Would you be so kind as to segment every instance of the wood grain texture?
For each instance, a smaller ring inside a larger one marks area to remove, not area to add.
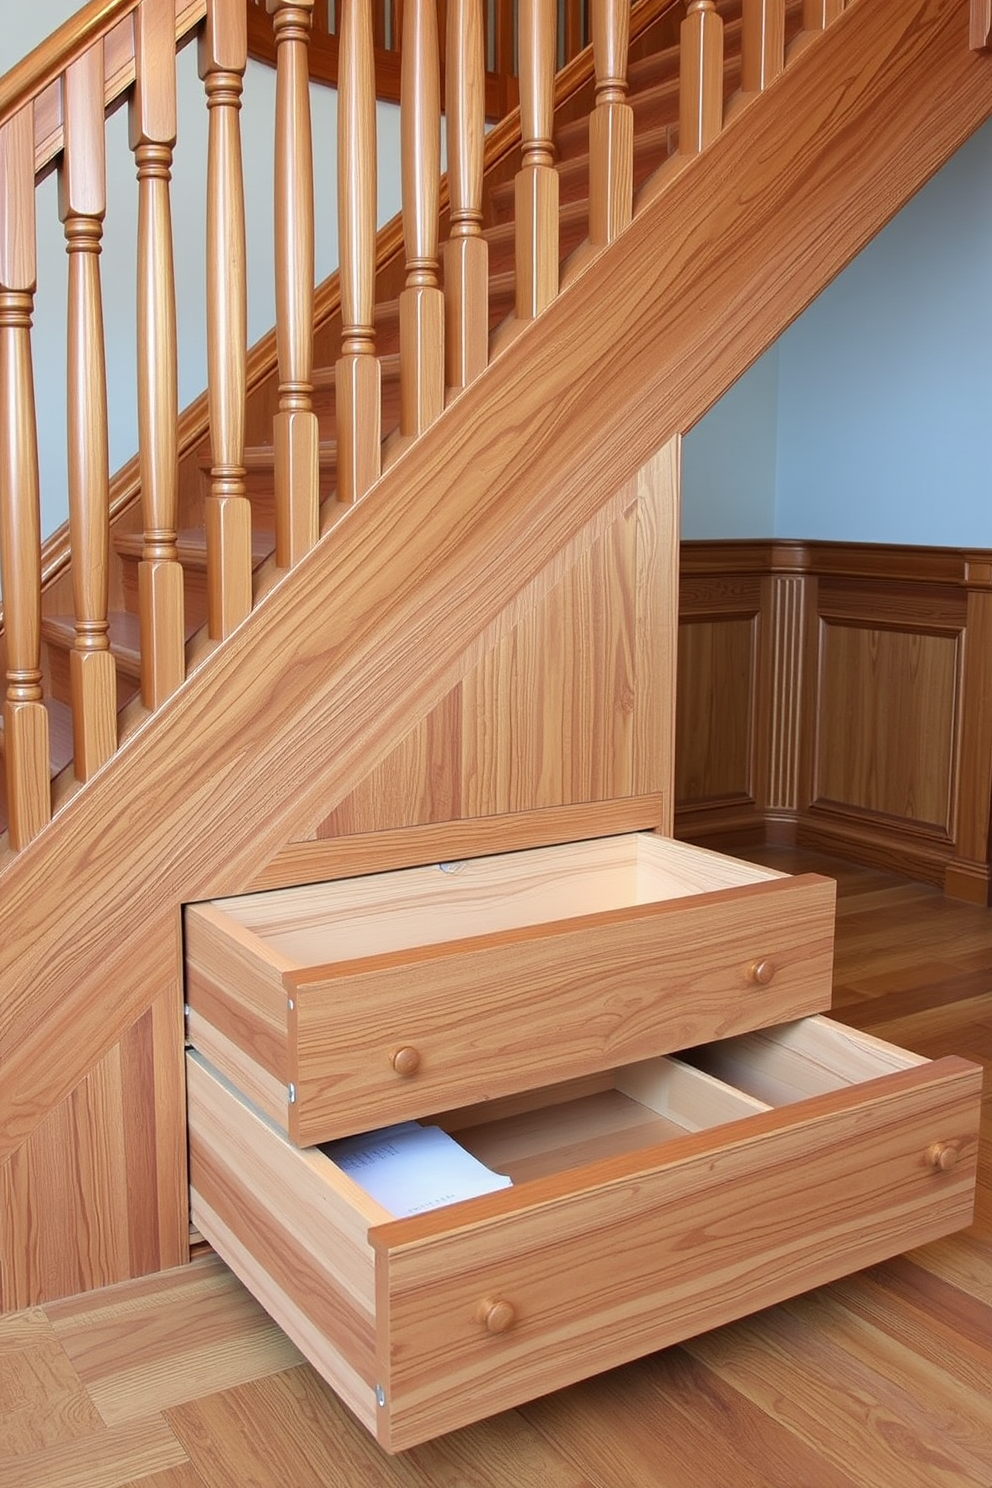
[[[126,93],[135,80],[133,14],[141,0],[90,0],[4,76],[0,90],[0,118],[6,118],[34,100],[35,172],[42,175],[63,151],[65,141],[60,83],[62,75],[94,45],[104,44],[104,102],[108,109]],[[178,44],[203,20],[207,0],[175,0],[175,37]]]
[[[53,1305],[46,1315],[75,1376],[106,1426],[121,1426],[183,1403],[206,1389],[220,1390],[291,1367],[300,1361],[296,1349],[216,1257],[211,1256],[194,1265],[160,1273],[144,1288],[115,1286]]]
[[[972,1229],[841,1280],[814,1295],[828,1305],[774,1308],[725,1332],[731,1341],[715,1371],[676,1346],[395,1457],[387,1457],[307,1365],[271,1373],[273,1354],[262,1344],[257,1311],[231,1276],[214,1261],[46,1307],[0,1320],[0,1421],[12,1419],[29,1456],[29,1476],[6,1440],[0,1448],[0,1477],[63,1485],[65,1454],[55,1436],[83,1427],[89,1410],[75,1389],[72,1364],[50,1352],[64,1322],[96,1361],[102,1328],[108,1327],[105,1383],[132,1381],[136,1409],[168,1371],[169,1347],[191,1395],[166,1416],[192,1461],[143,1476],[145,1463],[114,1450],[119,1482],[158,1488],[285,1488],[287,1480],[306,1488],[434,1488],[448,1482],[491,1488],[757,1488],[902,1488],[934,1460],[957,1488],[983,1483],[989,1437],[987,1383],[992,1366],[992,1189],[980,1176],[989,1173],[990,1106],[986,1099],[979,1162],[979,1206]],[[915,1018],[924,1045],[955,1046],[992,1069],[992,1023],[986,1010],[992,943],[987,911],[945,900],[938,889],[810,853],[768,849],[759,856],[779,870],[829,872],[839,880],[836,1002],[840,1016],[871,1030],[899,1017],[911,1043]],[[225,1386],[241,1317],[245,1355],[257,1358],[259,1379]],[[40,1449],[46,1441],[61,1453],[48,1476]],[[4,1363],[12,1358],[16,1400],[4,1391]],[[196,1315],[212,1320],[193,1343]],[[124,1322],[133,1309],[133,1355]],[[189,1326],[169,1322],[178,1309]]]
[[[680,51],[679,152],[685,155],[695,155],[706,149],[718,135],[723,126],[723,82],[724,60],[723,22],[714,0],[690,0],[681,30]]]
[[[393,949],[394,927],[412,917],[399,883],[392,899],[387,875],[381,882],[381,908],[392,923],[370,918],[360,937],[377,949],[354,955],[355,930],[329,906],[323,915],[300,902],[298,932],[288,920],[278,943],[339,960],[338,966],[301,964],[284,976],[284,1052],[240,995],[237,970],[245,949],[238,935],[227,967],[217,944],[217,966],[203,998],[196,944],[188,996],[194,1012],[226,1033],[250,1059],[287,1072],[297,1098],[288,1106],[285,1087],[274,1087],[261,1108],[299,1144],[348,1135],[359,1109],[370,1127],[420,1116],[546,1083],[547,1049],[553,1047],[558,1075],[569,1078],[819,1010],[828,1002],[833,896],[818,880],[775,881],[656,903],[647,875],[632,885],[640,905],[614,910],[610,884],[561,877],[562,918],[479,934],[497,908],[471,887],[473,869],[490,865],[466,864],[462,874],[414,873],[413,882],[451,886],[455,901],[432,894],[432,925],[403,949]],[[409,1046],[421,1057],[415,1075],[402,1079],[390,1064],[394,1050]],[[515,905],[537,899],[519,873],[504,889]],[[754,982],[749,969],[765,960],[775,969],[767,985]],[[210,1056],[236,1084],[244,1073],[216,1052]],[[589,894],[605,906],[599,913],[580,913]],[[534,903],[535,921],[550,912]]]
[[[672,745],[673,606],[678,502],[678,452],[667,447],[620,493],[612,526],[590,528],[558,555],[530,610],[518,600],[506,611],[482,660],[316,830],[322,838],[397,830],[401,827],[539,811],[667,791]]]
[[[369,1369],[342,1287],[350,1274],[352,1306],[372,1282],[361,1231],[378,1207],[317,1152],[292,1149],[191,1056],[194,1193],[204,1200],[193,1216],[276,1309],[278,1317],[333,1381],[391,1451],[417,1442],[492,1410],[731,1317],[966,1222],[971,1210],[979,1071],[957,1059],[899,1068],[899,1052],[827,1024],[809,1030],[808,1072],[813,1098],[643,1151],[601,1160],[446,1210],[374,1226],[369,1235],[376,1254],[374,1379],[385,1389],[385,1407],[373,1407]],[[516,1321],[496,1339],[478,1326],[478,1303],[486,1295],[508,1298]],[[962,1157],[952,1172],[934,1175],[923,1156],[936,1131],[954,1141]],[[836,1045],[842,1065],[823,1083],[817,1032]],[[624,1275],[603,1291],[604,1258],[624,1250]],[[314,1247],[311,1237],[317,1212],[336,1244]],[[793,1057],[797,1050],[771,1036],[768,1050]],[[769,1228],[768,1213],[789,1217]]]
[[[623,1178],[569,1197],[562,1186],[546,1206],[537,1202],[540,1183],[529,1185],[533,1206],[517,1215],[511,1235],[503,1223],[497,1250],[482,1215],[450,1245],[438,1225],[407,1219],[370,1235],[385,1265],[378,1306],[388,1297],[393,1341],[405,1340],[405,1354],[393,1353],[386,1391],[390,1402],[388,1443],[392,1449],[464,1419],[482,1388],[489,1404],[507,1404],[698,1330],[781,1297],[801,1276],[807,1286],[898,1248],[901,1225],[943,1226],[948,1216],[942,1196],[916,1191],[930,1217],[908,1220],[908,1186],[896,1195],[896,1170],[916,1171],[934,1113],[917,1125],[909,1098],[898,1117],[872,1111],[870,1147],[889,1146],[889,1159],[876,1169],[864,1150],[851,1166],[848,1159],[866,1138],[859,1120],[837,1127],[824,1106],[815,1130],[805,1126],[803,1161],[785,1155],[798,1132],[785,1135],[782,1112],[748,1118],[755,1133],[768,1123],[767,1148],[748,1145],[744,1169],[738,1166],[744,1150],[726,1146],[706,1158],[707,1184],[693,1181],[692,1146],[713,1146],[711,1133],[671,1145],[672,1164],[626,1185]],[[520,1322],[495,1341],[479,1331],[475,1316],[482,1276],[487,1290],[511,1299]],[[775,1237],[775,1266],[758,1261],[751,1230],[770,1206],[791,1218]],[[605,1293],[602,1280],[610,1255],[625,1253],[624,1275]],[[966,1106],[950,1104],[938,1122],[953,1131],[967,1127]],[[720,1225],[703,1219],[709,1180],[719,1191]],[[436,1346],[438,1309],[450,1319],[441,1359]],[[845,1222],[827,1238],[820,1203]],[[506,1191],[478,1203],[494,1210],[505,1208]],[[890,1078],[908,1091],[919,1072],[907,1072]],[[801,1175],[812,1160],[818,1178],[813,1190]],[[443,1399],[434,1399],[428,1382],[444,1378]],[[896,1160],[894,1146],[906,1141],[905,1156]],[[971,1206],[967,1200],[955,1223],[965,1221]]]
[[[245,496],[245,403],[247,379],[247,324],[246,237],[240,111],[247,55],[245,8],[231,0],[211,0],[199,49],[199,73],[205,84],[209,121],[207,203],[207,343],[211,449],[211,493],[205,504],[208,580],[208,628],[211,639],[223,639],[250,612],[252,595],[251,511]]]
[[[778,76],[784,65],[785,27],[785,0],[745,0],[743,7],[743,26],[741,46],[741,87],[745,92],[762,90]]]
[[[991,753],[984,683],[992,638],[987,633],[989,559],[981,551],[875,545],[747,541],[685,544],[681,554],[682,704],[679,744],[680,833],[698,836],[731,828],[833,846],[861,860],[898,864],[974,902],[987,903],[989,893],[988,796]],[[742,645],[736,683],[721,653],[748,615],[760,628],[749,680]],[[751,768],[753,800],[720,802],[718,791],[727,778],[741,786]],[[704,728],[712,698],[729,699],[729,726]],[[714,648],[689,654],[689,637],[713,635]]]
[[[254,890],[346,877],[429,862],[552,845],[643,829],[663,829],[670,812],[670,791],[598,803],[474,819],[449,820],[442,824],[294,842],[282,850],[247,887]]]
[[[820,695],[817,702],[816,761],[813,801],[852,806],[868,814],[882,814],[949,833],[953,825],[951,789],[956,750],[956,687],[960,664],[957,641],[952,637],[826,624],[820,630]]]
[[[0,1186],[5,1214],[23,1216],[24,1229],[6,1223],[0,1234],[0,1295],[7,1310],[105,1285],[118,1278],[178,1264],[187,1255],[185,1156],[176,1136],[184,1124],[185,1101],[181,1067],[181,1025],[174,989],[156,1000],[62,1104],[54,1110],[0,1172]]]
[[[279,412],[272,432],[275,448],[276,563],[281,567],[291,567],[315,544],[318,530],[318,427],[312,404],[314,321],[314,198],[312,132],[308,86],[307,52],[314,0],[266,0],[273,19],[277,57],[275,195],[276,332],[279,374]]]
[[[757,671],[757,647],[759,633],[756,615],[718,620],[694,619],[684,621],[679,631],[678,686],[676,709],[676,806],[739,799],[749,802],[754,798],[755,746],[754,690]]]
[[[330,543],[313,553],[161,714],[155,729],[133,735],[113,772],[70,801],[49,830],[44,850],[4,862],[4,913],[17,928],[0,951],[3,1045],[9,1076],[3,1095],[3,1151],[14,1150],[145,1004],[147,982],[181,901],[240,888],[271,854],[333,807],[329,781],[342,799],[370,765],[370,747],[384,755],[454,684],[466,644],[597,508],[603,486],[629,477],[674,429],[690,423],[833,272],[985,115],[990,103],[979,63],[959,56],[962,31],[956,9],[931,0],[924,14],[884,1],[851,9],[761,98],[761,131],[782,169],[743,205],[736,192],[744,161],[753,157],[758,103],[675,181],[669,198],[637,215],[627,234],[561,296],[538,331],[524,333],[439,423],[446,432],[398,462]],[[715,250],[679,234],[658,254],[658,232],[676,208],[691,214],[692,191],[731,226],[755,228],[742,242],[733,287],[712,270]],[[227,792],[216,790],[216,760],[234,736],[244,745],[244,766]],[[794,137],[800,94],[825,121],[811,150]],[[125,845],[150,793],[158,805],[137,861]],[[480,471],[474,435],[484,405],[490,434],[489,461]],[[773,308],[747,290],[773,281],[788,292]],[[291,646],[295,665],[275,697],[269,680]],[[889,87],[873,102],[867,82],[883,61]],[[704,329],[720,323],[728,334],[716,357]],[[45,902],[60,905],[60,934],[53,940]],[[810,237],[810,219],[833,224],[828,240]],[[338,596],[333,626],[325,610],[329,588]],[[99,918],[101,956],[87,958]],[[93,833],[99,833],[104,856],[92,864]],[[920,106],[922,97],[948,100],[947,109]],[[922,49],[919,28],[927,15],[934,22]],[[792,189],[800,163],[807,189]]]

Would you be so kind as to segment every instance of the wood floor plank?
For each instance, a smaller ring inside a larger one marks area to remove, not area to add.
[[[992,1307],[981,1302],[905,1257],[898,1257],[889,1262],[833,1284],[832,1295],[846,1309],[895,1339],[922,1359],[971,1390],[988,1393],[992,1373]]]
[[[8,1458],[31,1453],[64,1441],[74,1441],[103,1429],[102,1421],[41,1308],[0,1318],[0,1482],[4,1482],[4,1461]]]
[[[392,1458],[384,1454],[307,1365],[171,1409],[168,1419],[209,1488],[316,1488],[596,1488],[582,1471],[559,1454],[515,1412],[509,1412]]]
[[[987,1305],[992,1305],[992,1246],[968,1234],[956,1235],[952,1244],[940,1240],[907,1253],[910,1259],[925,1269],[942,1278]]]
[[[785,1305],[686,1343],[687,1351],[841,1470],[856,1463],[858,1488],[974,1488],[989,1476],[983,1464],[942,1430],[943,1420],[935,1422],[927,1415],[925,1402],[907,1394],[881,1372],[846,1352],[809,1324],[808,1318]]]
[[[393,1458],[384,1455],[213,1255],[188,1267],[0,1319],[0,1488],[352,1488],[966,1488],[992,1487],[992,1076],[984,1097],[974,1224],[971,1228],[797,1300]],[[834,1016],[930,1056],[954,1050],[992,1066],[992,912],[946,901],[938,890],[806,853],[770,849],[754,858],[777,868],[835,873],[839,890]]]
[[[918,1337],[914,1343],[898,1336],[896,1327],[880,1328],[848,1306],[836,1289],[828,1287],[784,1304],[783,1313],[861,1369],[865,1375],[884,1377],[896,1411],[899,1396],[905,1403],[904,1418],[907,1426],[918,1431],[921,1419],[932,1438],[960,1453],[963,1464],[975,1464],[975,1482],[992,1481],[992,1349],[986,1346],[984,1368],[978,1381],[968,1381],[952,1369],[948,1353],[931,1349]],[[914,1401],[919,1419],[912,1419]]]
[[[133,1292],[128,1286],[104,1290],[101,1304],[54,1307],[56,1333],[105,1424],[118,1425],[197,1397],[298,1364],[301,1354],[231,1273],[213,1257],[161,1277],[159,1290],[147,1286]]]
[[[122,1427],[103,1429],[78,1440],[61,1442],[45,1449],[0,1461],[0,1482],[4,1488],[121,1488],[146,1480],[153,1475],[188,1464],[188,1456],[161,1415]],[[201,1488],[194,1479],[190,1488]]]
[[[856,1481],[680,1348],[674,1348],[525,1405],[520,1412],[556,1447],[582,1465],[597,1488],[628,1488],[634,1484],[663,1488],[790,1488],[815,1484],[817,1488],[854,1488]]]
[[[140,1484],[140,1488],[210,1488],[194,1467],[187,1462],[178,1466],[131,1481]]]

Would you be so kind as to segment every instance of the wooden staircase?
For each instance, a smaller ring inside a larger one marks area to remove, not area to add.
[[[674,36],[684,8],[677,3],[645,32],[641,49],[652,48],[629,66],[629,99],[634,119],[633,186],[638,192],[678,148],[680,46]],[[589,87],[558,111],[554,139],[559,188],[559,245],[562,277],[567,278],[570,258],[586,243],[589,218]],[[135,503],[117,524],[112,551],[119,571],[110,588],[121,595],[122,607],[109,613],[109,640],[116,667],[118,711],[138,697],[141,689],[138,572],[144,546]],[[514,177],[504,167],[495,182],[486,182],[483,207],[489,267],[489,310],[491,331],[514,330],[515,271]],[[177,537],[178,555],[184,573],[185,637],[188,644],[207,624],[207,545],[202,506],[210,490],[211,454],[205,441],[196,458],[196,476]],[[44,602],[41,635],[46,646],[52,775],[67,769],[73,759],[69,658],[76,640],[75,617]],[[275,541],[274,448],[269,441],[245,448],[245,491],[252,504],[252,570],[272,572]],[[396,444],[400,418],[399,300],[394,295],[377,300],[374,316],[382,382],[383,463],[387,463]],[[337,485],[335,369],[332,364],[313,369],[313,405],[319,419],[321,526],[326,532],[341,513],[335,500]],[[718,8],[724,26],[724,105],[729,108],[741,84],[741,0],[722,0]],[[802,0],[789,0],[786,12],[786,43],[791,45],[802,29]],[[0,831],[5,826],[4,803],[0,795]]]
[[[769,89],[742,93],[731,43],[724,72],[727,126],[700,152],[679,149],[678,54],[670,47],[631,62],[636,200],[631,225],[606,247],[589,247],[585,144],[591,80],[558,113],[555,130],[560,188],[561,292],[537,319],[516,317],[511,184],[520,154],[507,153],[487,184],[485,235],[489,247],[491,363],[419,440],[399,439],[398,250],[379,267],[374,320],[383,379],[383,477],[351,506],[336,501],[335,320],[326,298],[319,309],[314,403],[320,428],[321,540],[287,572],[274,564],[273,443],[255,443],[244,460],[253,517],[254,608],[222,643],[207,637],[203,496],[211,458],[200,441],[185,451],[178,551],[185,579],[187,681],[152,714],[140,704],[134,631],[141,521],[133,504],[115,522],[119,604],[110,628],[121,712],[119,751],[83,785],[62,774],[51,819],[20,852],[0,838],[0,1060],[0,1183],[22,1216],[46,1193],[46,1233],[64,1229],[68,1205],[45,1188],[44,1132],[95,1095],[110,1061],[142,1028],[141,1058],[153,1068],[157,1169],[119,1202],[157,1211],[154,1242],[86,1260],[87,1285],[178,1262],[185,1252],[183,1159],[173,1151],[182,1102],[180,905],[256,885],[265,867],[353,789],[441,699],[510,604],[538,590],[562,549],[592,528],[658,449],[701,415],[992,111],[987,57],[969,50],[967,6],[950,0],[857,0],[826,29],[809,25],[820,5],[789,7],[790,62]],[[64,660],[73,627],[58,606],[42,622],[50,658],[52,741],[68,738]],[[4,1288],[0,1254],[0,1308],[24,1305],[51,1284],[30,1271]],[[275,408],[276,373],[257,376],[250,430]],[[730,40],[740,26],[731,4],[722,7]]]

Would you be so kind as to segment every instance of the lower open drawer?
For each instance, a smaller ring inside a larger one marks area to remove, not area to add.
[[[404,1219],[394,1219],[317,1148],[296,1149],[193,1050],[188,1057],[192,1215],[194,1222],[387,1450],[401,1449],[737,1317],[963,1226],[973,1211],[982,1070],[956,1057],[927,1061],[817,1016],[691,1051],[438,1117],[463,1145],[515,1181],[511,1188]]]

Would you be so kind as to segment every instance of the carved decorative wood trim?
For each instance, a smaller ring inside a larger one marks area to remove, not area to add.
[[[946,892],[985,904],[989,894],[989,828],[992,787],[992,712],[985,683],[992,660],[991,554],[959,550],[772,541],[685,544],[682,556],[680,712],[676,757],[677,819],[680,835],[696,837],[729,830],[800,842],[944,884]],[[750,673],[742,662],[742,627],[751,622],[761,632]]]

